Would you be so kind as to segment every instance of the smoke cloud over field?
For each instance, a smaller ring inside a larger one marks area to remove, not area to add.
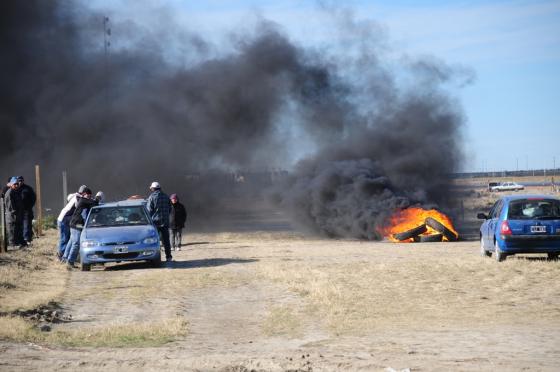
[[[323,49],[303,47],[289,38],[279,26],[262,19],[250,33],[236,33],[229,45],[220,48],[193,31],[184,30],[171,19],[161,19],[162,29],[144,28],[130,20],[111,19],[114,38],[120,38],[123,46],[104,51],[102,40],[104,14],[98,14],[77,3],[35,0],[21,1],[11,0],[0,3],[0,137],[0,177],[23,173],[30,180],[32,165],[41,163],[47,201],[58,209],[60,196],[60,171],[68,170],[72,187],[84,183],[114,195],[146,194],[149,182],[158,179],[166,189],[188,194],[193,204],[202,205],[223,195],[231,185],[222,181],[189,183],[193,176],[212,170],[288,168],[300,159],[281,186],[270,192],[276,202],[295,218],[294,223],[307,230],[332,236],[373,237],[375,228],[392,209],[413,204],[445,204],[446,176],[457,168],[461,160],[460,140],[461,112],[457,103],[445,93],[445,86],[463,73],[435,60],[403,58],[383,59],[384,38],[376,24],[360,24],[347,14],[329,10],[338,21],[340,45]]]

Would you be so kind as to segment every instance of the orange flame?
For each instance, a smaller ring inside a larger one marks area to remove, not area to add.
[[[383,236],[394,242],[413,242],[412,238],[406,240],[400,241],[392,236],[395,234],[410,230],[420,226],[425,223],[425,218],[430,217],[438,221],[451,231],[458,237],[458,234],[454,227],[450,218],[444,214],[436,210],[427,210],[416,207],[409,208],[397,211],[390,217],[388,224],[379,230]],[[436,234],[440,233],[429,226],[427,226],[427,231],[421,235],[428,235]],[[444,235],[443,240],[446,241],[448,240]]]

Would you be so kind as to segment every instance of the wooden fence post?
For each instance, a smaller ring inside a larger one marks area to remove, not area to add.
[[[41,192],[40,173],[40,169],[39,165],[35,166],[36,189],[36,194],[37,198],[36,199],[37,221],[37,230],[38,236],[42,236],[42,215]]]
[[[0,198],[0,252],[7,252],[7,236],[5,216],[4,205],[4,198]]]
[[[63,200],[62,209],[66,205],[68,201],[67,200],[67,173],[68,172],[64,171],[62,173],[62,180],[63,196]]]

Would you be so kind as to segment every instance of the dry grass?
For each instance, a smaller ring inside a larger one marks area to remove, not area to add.
[[[267,317],[262,323],[262,330],[265,335],[270,336],[281,336],[279,335],[294,337],[301,336],[303,333],[303,320],[300,314],[296,314],[296,309],[291,305],[282,305],[273,307],[270,309]]]
[[[508,324],[515,320],[531,322],[535,321],[535,314],[540,314],[536,321],[560,324],[560,285],[556,279],[560,271],[560,263],[540,260],[510,259],[499,265],[493,260],[480,258],[475,256],[455,258],[448,252],[441,259],[436,257],[419,260],[408,259],[388,260],[368,263],[326,264],[321,265],[305,264],[296,266],[284,264],[262,266],[260,274],[265,278],[285,286],[307,300],[306,312],[309,318],[322,319],[326,327],[336,334],[362,334],[376,329],[436,327],[441,324],[452,325]]]
[[[188,323],[184,318],[179,317],[155,322],[151,321],[132,323],[119,323],[107,324],[101,327],[76,329],[66,331],[64,330],[58,330],[50,334],[45,341],[49,343],[68,346],[95,347],[136,347],[159,346],[177,339],[187,334],[188,330]]]
[[[52,332],[42,332],[32,323],[16,317],[0,317],[0,340],[9,340],[19,342],[29,342],[53,345],[88,347],[136,347],[159,346],[186,335],[188,324],[182,317],[156,322],[149,322],[129,324],[119,323],[107,324],[101,327],[66,330],[56,330]]]
[[[58,263],[55,256],[57,242],[58,238],[56,230],[47,230],[44,236],[34,241],[33,248],[13,251],[0,255],[0,312],[8,312],[18,309],[30,309],[57,299],[61,296],[64,290],[68,275],[63,266]]]
[[[9,313],[18,309],[22,310],[33,309],[51,302],[60,300],[65,292],[69,276],[68,270],[55,259],[56,245],[58,240],[57,231],[48,229],[43,237],[35,241],[31,249],[12,251],[0,256],[0,312]],[[141,323],[106,323],[99,327],[67,329],[59,326],[51,332],[41,332],[35,322],[12,316],[0,316],[0,339],[21,342],[30,342],[69,346],[89,346],[128,347],[157,346],[181,337],[187,333],[187,322],[181,317]],[[168,290],[175,290],[180,286],[204,285],[205,276],[194,280],[177,275],[173,279],[171,273],[160,273],[143,278],[137,292],[132,291],[133,300],[140,301],[148,294],[154,294],[161,290],[162,283],[169,283],[173,286]],[[120,294],[112,289],[119,286],[119,277],[112,276],[89,293],[73,293],[76,298],[94,295],[101,299],[107,299]],[[207,278],[206,282],[226,282],[226,278]]]

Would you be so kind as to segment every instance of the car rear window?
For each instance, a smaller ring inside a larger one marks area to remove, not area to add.
[[[87,222],[87,227],[104,227],[128,225],[142,225],[149,224],[149,221],[143,207],[139,206],[130,206],[126,207],[111,207],[93,208]]]
[[[527,219],[560,219],[560,201],[547,199],[532,199],[524,199],[511,201],[509,205],[508,215],[508,219],[514,220]]]

